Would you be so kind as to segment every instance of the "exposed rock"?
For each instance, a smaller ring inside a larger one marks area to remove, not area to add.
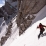
[[[4,44],[11,34],[12,23],[10,23],[7,29],[7,33],[5,34],[6,35],[2,37],[1,40],[1,46]]]
[[[0,9],[0,18],[3,17],[3,13],[4,14],[1,8]]]
[[[32,21],[35,17],[33,14],[35,14],[39,12],[46,4],[46,0],[18,0],[18,12],[17,21],[16,19],[18,27],[20,27],[20,34],[21,34],[31,25]]]

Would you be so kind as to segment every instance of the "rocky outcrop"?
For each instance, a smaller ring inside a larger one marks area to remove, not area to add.
[[[15,4],[16,2],[10,0],[12,2],[9,2],[6,1],[4,6],[0,8],[2,9],[4,14],[3,13],[4,20],[7,20],[5,21],[8,26],[7,30],[5,31],[7,31],[4,37],[3,35],[1,38],[1,46],[4,44],[11,35],[12,22],[11,21],[16,15],[17,11],[16,6],[17,8],[16,4],[15,7],[13,7],[15,6],[10,3],[13,2],[11,3]],[[2,13],[2,12],[1,11],[1,13]],[[10,18],[10,19],[9,20],[9,18]],[[9,25],[9,23],[10,23],[10,24]]]
[[[18,0],[18,14],[16,22],[17,20],[17,24],[20,29],[19,33],[20,32],[19,34],[21,34],[31,25],[32,21],[35,17],[33,14],[35,14],[39,12],[45,5],[46,4],[46,0]],[[30,18],[30,16],[31,16],[31,17]]]
[[[31,14],[36,13],[42,8],[45,6],[46,2],[46,0],[19,0],[19,5],[18,3],[19,10],[25,12],[22,14],[26,14],[31,13]]]
[[[5,0],[5,5],[0,8],[3,10],[4,14],[3,13],[4,19],[5,20],[6,20],[10,18],[11,16],[11,19],[16,16],[17,12],[17,0],[6,0],[8,1]],[[15,6],[15,4],[16,4],[16,5]]]
[[[1,39],[1,46],[4,44],[11,34],[12,23],[10,21],[10,23],[7,29],[7,34],[6,32],[5,37],[4,35]]]

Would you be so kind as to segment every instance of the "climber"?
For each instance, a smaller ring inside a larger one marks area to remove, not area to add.
[[[38,38],[39,40],[41,33],[43,36],[43,33],[45,30],[44,26],[45,28],[46,26],[44,24],[43,26],[40,22],[39,26],[36,27],[40,29],[40,33],[39,33]]]

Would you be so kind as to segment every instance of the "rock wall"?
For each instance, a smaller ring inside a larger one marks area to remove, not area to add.
[[[46,0],[18,0],[18,14],[16,22],[17,20],[17,24],[20,29],[19,34],[20,32],[20,35],[31,25],[32,21],[35,17],[33,14],[35,14],[39,12],[45,5],[46,4]]]

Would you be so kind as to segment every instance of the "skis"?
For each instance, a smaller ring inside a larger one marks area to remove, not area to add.
[[[46,36],[46,33],[45,33],[40,36],[41,37]]]
[[[39,36],[38,34],[38,40],[41,36],[42,37],[46,36],[46,32],[42,34]]]

